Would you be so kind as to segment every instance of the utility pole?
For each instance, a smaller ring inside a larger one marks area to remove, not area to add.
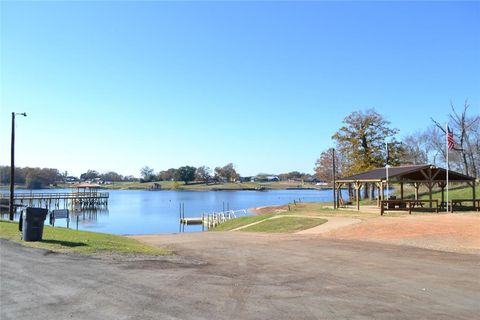
[[[13,221],[14,219],[14,187],[15,167],[14,161],[15,141],[15,116],[16,114],[25,116],[26,118],[26,113],[18,113],[12,112],[12,118],[11,139],[11,158],[10,179],[10,188],[9,209],[9,220]]]
[[[388,142],[385,143],[386,151],[386,166],[385,164],[386,170],[386,185],[387,197],[387,201],[389,198],[389,159],[390,161],[389,156]]]
[[[336,149],[332,148],[332,185],[333,195],[334,209],[337,209],[336,184],[336,173],[335,154],[335,150]]]

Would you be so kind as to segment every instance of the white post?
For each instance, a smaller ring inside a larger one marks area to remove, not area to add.
[[[385,143],[386,157],[386,166],[385,164],[386,170],[386,182],[387,196],[387,200],[389,200],[389,166],[388,162],[389,158],[388,142]]]
[[[450,211],[449,210],[449,156],[448,137],[448,125],[446,122],[445,128],[446,132],[445,136],[446,142],[446,212]]]
[[[389,179],[389,166],[387,163],[386,168],[386,182],[387,196],[387,200],[389,200],[389,181],[388,183]]]

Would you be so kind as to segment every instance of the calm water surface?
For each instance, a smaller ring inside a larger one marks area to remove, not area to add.
[[[304,202],[332,201],[332,190],[277,190],[260,192],[256,191],[155,191],[133,190],[105,190],[111,193],[107,210],[85,211],[79,214],[79,230],[86,230],[116,234],[134,234],[171,233],[179,231],[179,204],[184,203],[186,217],[199,217],[203,213],[218,212],[228,208],[238,210],[270,205],[279,205],[300,200]],[[201,226],[185,226],[185,232],[201,231]],[[57,220],[56,225],[66,226],[65,220]],[[52,190],[35,190],[32,192],[52,192]],[[76,221],[71,221],[70,227],[76,228]],[[55,190],[55,192],[71,192],[71,190]],[[31,192],[29,191],[19,190],[15,192]]]

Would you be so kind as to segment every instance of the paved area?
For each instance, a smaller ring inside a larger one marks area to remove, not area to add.
[[[178,256],[155,259],[138,257],[134,259],[112,257],[99,259],[63,254],[54,254],[44,250],[28,248],[1,240],[0,261],[0,316],[2,320],[15,319],[301,319],[472,319],[480,314],[480,255],[463,254],[368,242],[314,238],[310,235],[265,235],[242,232],[209,232],[203,233],[136,237],[146,242],[167,247],[175,251]]]

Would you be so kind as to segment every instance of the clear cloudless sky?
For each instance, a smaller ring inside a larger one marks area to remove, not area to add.
[[[216,167],[233,161],[241,175],[252,175],[260,172],[277,173],[295,170],[311,172],[321,151],[333,146],[331,135],[341,127],[343,118],[353,111],[374,108],[400,130],[399,138],[423,129],[431,124],[430,117],[445,122],[452,102],[460,108],[468,98],[473,114],[480,111],[480,2],[122,2],[17,2],[1,1],[1,26],[0,165],[10,165],[11,112],[27,112],[28,117],[16,117],[16,166],[51,167],[77,175],[89,169],[139,176],[140,167],[148,165],[156,171],[186,165]]]

